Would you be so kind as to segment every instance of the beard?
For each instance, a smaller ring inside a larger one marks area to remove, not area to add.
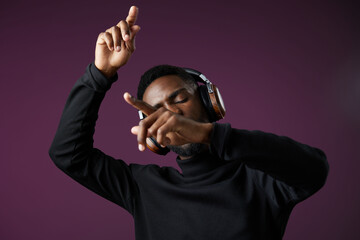
[[[178,146],[170,145],[166,146],[172,151],[180,156],[185,157],[190,157],[195,155],[203,151],[206,146],[205,144],[197,143],[189,143],[184,145]]]

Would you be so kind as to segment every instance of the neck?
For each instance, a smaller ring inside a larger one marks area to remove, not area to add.
[[[204,151],[195,155],[191,158],[185,157],[188,159],[180,159],[180,155],[176,159],[177,163],[181,170],[183,176],[187,178],[196,178],[198,179],[203,177],[210,172],[225,164],[227,162],[221,160],[216,156],[210,153],[212,152],[209,151]]]

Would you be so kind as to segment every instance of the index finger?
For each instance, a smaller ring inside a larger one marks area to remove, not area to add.
[[[135,108],[141,111],[148,116],[156,111],[156,108],[155,108],[143,101],[135,98],[130,95],[130,94],[126,92],[124,95],[124,98],[126,102]]]
[[[128,15],[126,19],[127,24],[128,22],[129,27],[133,26],[135,23],[136,22],[139,10],[138,9],[136,6],[132,6],[129,11]]]

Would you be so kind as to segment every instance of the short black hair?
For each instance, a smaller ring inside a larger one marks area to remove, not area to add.
[[[169,65],[158,65],[151,68],[144,73],[141,77],[141,79],[138,86],[137,97],[138,99],[142,100],[143,98],[144,93],[148,86],[155,80],[163,76],[170,75],[175,75],[181,78],[184,82],[197,89],[198,86],[194,78],[182,68],[180,67]]]

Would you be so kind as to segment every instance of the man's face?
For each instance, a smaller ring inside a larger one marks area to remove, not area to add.
[[[143,101],[156,108],[164,107],[170,111],[174,112],[183,116],[199,122],[209,122],[206,112],[202,103],[201,103],[198,91],[192,86],[186,83],[179,77],[175,75],[167,75],[154,80],[146,89],[143,96]],[[181,156],[188,157],[193,155],[200,151],[205,146],[191,143],[180,146],[167,146],[173,151]]]

